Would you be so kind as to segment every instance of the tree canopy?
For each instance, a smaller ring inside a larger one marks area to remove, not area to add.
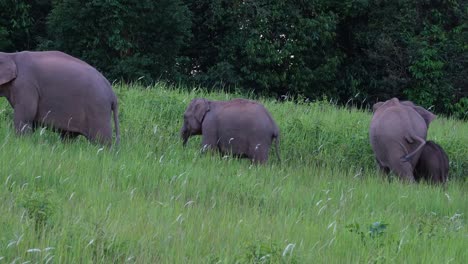
[[[360,106],[395,97],[411,100],[438,113],[450,114],[460,118],[468,118],[468,84],[467,80],[468,44],[468,3],[463,0],[216,0],[99,0],[88,1],[68,0],[44,0],[30,1],[0,0],[0,51],[38,50],[61,50],[84,60],[96,67],[112,80],[135,81],[149,83],[161,80],[216,88],[235,87],[270,96],[299,96],[311,99],[330,98],[344,104],[350,101]]]

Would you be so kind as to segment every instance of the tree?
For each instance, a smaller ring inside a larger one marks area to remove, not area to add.
[[[53,2],[53,9],[48,18],[48,24],[49,39],[40,47],[46,49],[58,49],[79,57],[100,69],[110,78],[131,81],[139,79],[145,82],[150,82],[160,79],[174,79],[179,77],[177,66],[179,51],[190,37],[191,16],[187,8],[180,0],[115,0],[111,1],[99,0],[85,2],[76,0],[58,0]]]
[[[186,0],[194,16],[192,31],[194,35],[194,40],[189,48],[185,50],[185,54],[192,59],[186,69],[195,81],[203,83],[208,86],[217,85],[239,86],[257,92],[276,95],[289,94],[301,94],[312,97],[317,97],[324,94],[335,95],[334,80],[342,57],[335,45],[335,29],[337,18],[335,14],[325,11],[321,1],[286,1],[276,0],[240,1],[212,0]]]
[[[51,7],[51,1],[49,0],[26,1],[6,0],[2,0],[0,3],[0,9],[2,13],[0,17],[0,50],[8,52],[27,50],[34,50],[42,38],[46,36],[45,21]]]
[[[346,54],[346,59],[342,66],[339,86],[345,91],[352,92],[344,95],[341,100],[346,100],[355,94],[359,94],[358,99],[372,103],[378,100],[384,100],[394,97],[408,99],[426,107],[433,107],[433,111],[440,113],[454,113],[452,105],[468,95],[468,84],[466,80],[468,56],[466,42],[467,37],[466,24],[468,10],[466,1],[445,1],[441,0],[427,1],[423,0],[415,1],[411,0],[391,1],[359,1],[349,0],[332,4],[329,6],[340,15],[340,19],[338,35],[339,45]]]

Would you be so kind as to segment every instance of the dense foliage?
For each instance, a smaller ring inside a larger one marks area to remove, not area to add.
[[[28,49],[58,49],[79,57],[100,69],[110,80],[119,79],[149,83],[162,79],[171,82],[180,82],[211,87],[236,87],[262,94],[303,96],[311,99],[332,98],[342,103],[352,102],[358,105],[367,105],[379,100],[395,97],[410,99],[439,113],[452,114],[460,118],[468,118],[468,46],[465,42],[468,38],[468,5],[466,0],[344,0],[340,1],[320,0],[299,1],[269,0],[140,0],[96,0],[92,1],[62,0],[20,1],[0,0],[0,51],[14,51]]]
[[[41,48],[63,50],[90,62],[106,73],[111,78],[121,78],[128,81],[143,77],[147,79],[160,78],[173,79],[180,49],[190,34],[190,17],[189,10],[178,0],[150,0],[94,1],[62,0],[53,2],[53,9],[48,17],[48,25],[49,41]]]

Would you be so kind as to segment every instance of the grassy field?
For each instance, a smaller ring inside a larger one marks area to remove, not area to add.
[[[260,99],[271,112],[281,129],[281,165],[273,153],[267,166],[251,166],[250,161],[199,153],[200,138],[192,138],[183,150],[179,134],[184,110],[192,98],[229,99],[240,95],[197,91],[187,92],[159,84],[149,90],[141,87],[115,86],[120,102],[122,138],[120,147],[112,150],[89,144],[82,138],[72,143],[61,143],[58,134],[43,130],[22,138],[15,136],[12,127],[12,111],[3,98],[0,105],[0,263],[468,263],[468,230],[467,225],[468,203],[468,123],[439,117],[431,126],[428,137],[443,145],[451,160],[451,179],[446,189],[425,184],[411,185],[385,179],[376,171],[368,138],[368,130],[371,114],[359,110],[338,108],[326,102],[295,104],[291,102],[280,103],[267,99]]]

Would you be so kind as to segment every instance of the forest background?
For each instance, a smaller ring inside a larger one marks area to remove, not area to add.
[[[89,1],[67,0],[44,0],[30,1],[0,0],[0,50],[6,52],[29,50],[61,50],[86,61],[100,70],[111,81],[139,82],[145,86],[159,81],[182,84],[186,87],[201,86],[216,90],[244,90],[259,95],[279,98],[292,97],[307,100],[331,100],[344,105],[350,103],[359,107],[369,107],[372,103],[394,97],[411,100],[437,113],[464,119],[468,119],[468,29],[468,2],[460,0],[285,0],[99,0]]]

